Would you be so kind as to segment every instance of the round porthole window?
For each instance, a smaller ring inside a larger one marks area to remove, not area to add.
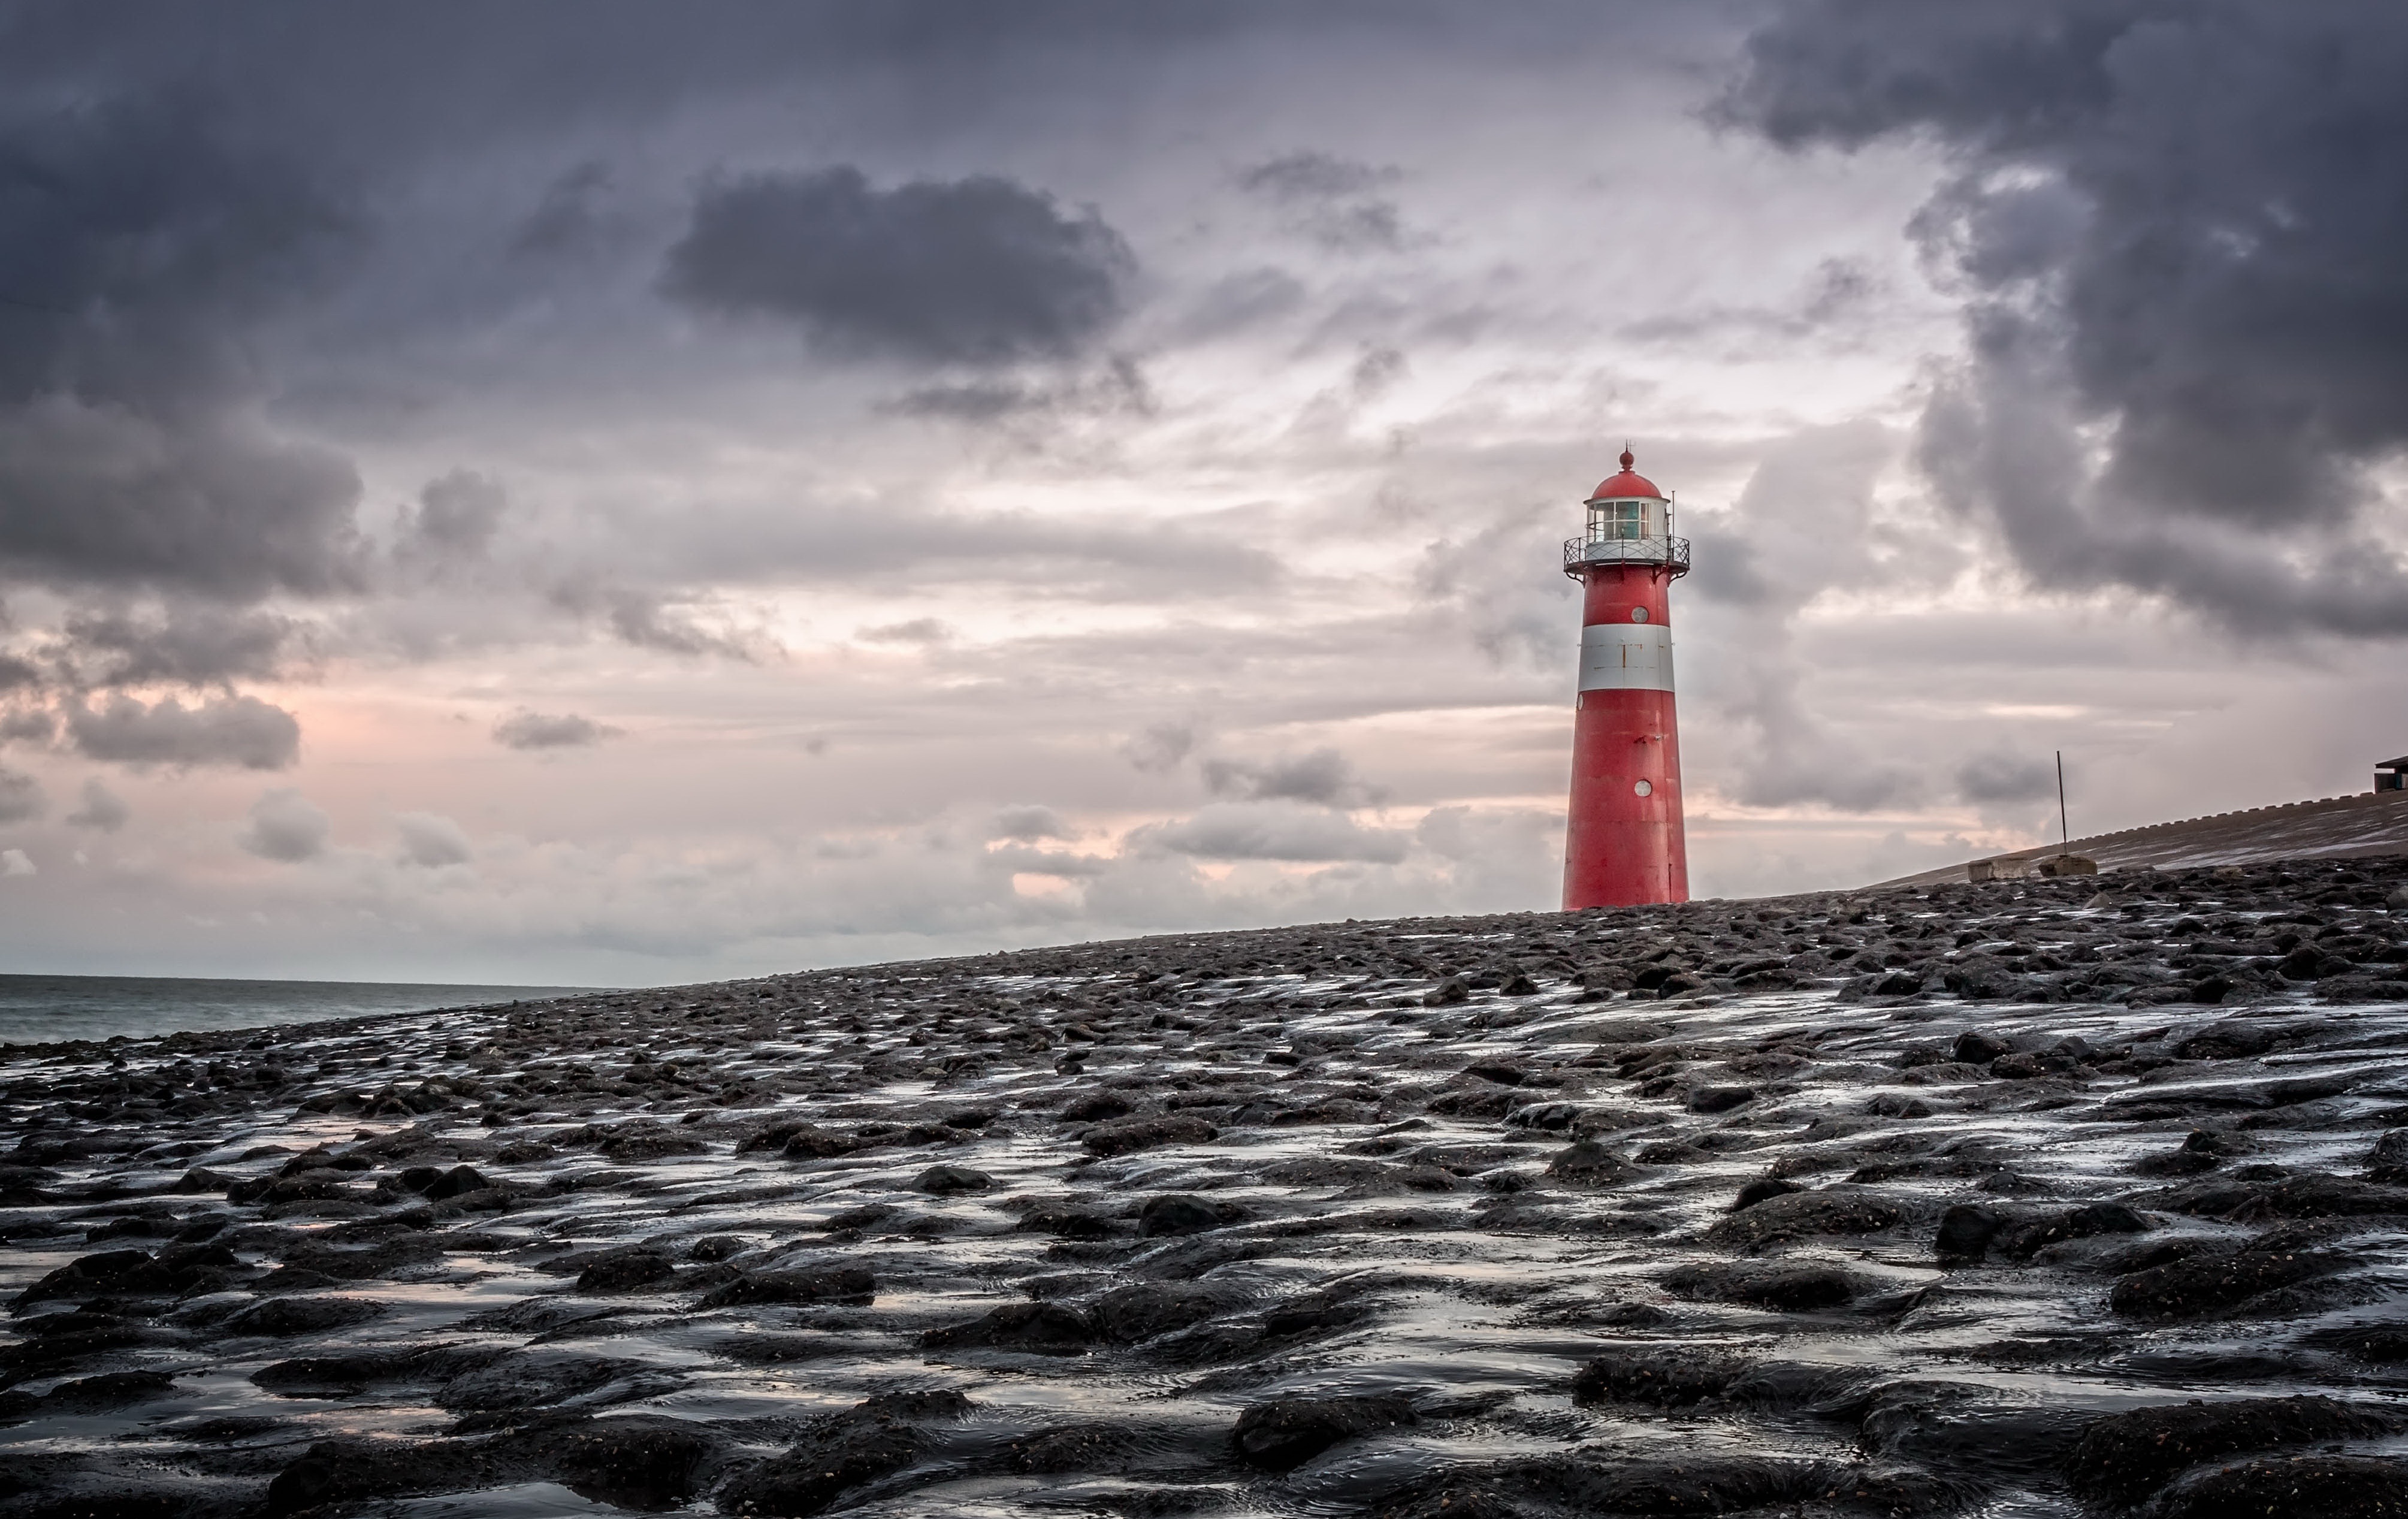
[[[1634,783],[1634,791],[1637,795],[1643,797],[1650,795],[1654,788],[1648,780],[1641,779]]]
[[[1636,623],[1643,623],[1648,622],[1650,615],[1648,609],[1643,607],[1637,607],[1632,609],[1631,615],[1631,621]]]

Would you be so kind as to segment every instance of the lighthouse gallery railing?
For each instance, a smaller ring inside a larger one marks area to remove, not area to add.
[[[1578,580],[1585,567],[1602,565],[1642,565],[1661,566],[1674,575],[1685,574],[1690,566],[1690,540],[1678,537],[1580,537],[1565,540],[1562,565],[1567,575]]]

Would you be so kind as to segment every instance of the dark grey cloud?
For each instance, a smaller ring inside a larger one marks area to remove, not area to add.
[[[663,288],[698,308],[733,316],[770,315],[795,321],[833,350],[936,363],[984,364],[1075,353],[1098,337],[1119,317],[1135,260],[1125,240],[1092,209],[1068,215],[1051,195],[996,175],[877,188],[855,167],[842,165],[810,173],[753,175],[707,185],[696,200],[691,228],[670,253]]]
[[[1394,251],[1406,245],[1407,236],[1398,206],[1381,193],[1402,177],[1395,168],[1365,164],[1318,150],[1301,150],[1275,157],[1249,167],[1238,176],[1240,186],[1277,206],[1293,226],[1327,249],[1342,251]]]
[[[64,621],[64,639],[50,647],[60,682],[78,689],[167,684],[198,687],[219,685],[239,679],[271,679],[283,672],[294,652],[307,642],[307,628],[293,619],[266,611],[236,609],[207,602],[176,602],[146,613],[122,609],[73,611]]]
[[[37,818],[47,810],[47,797],[37,779],[31,775],[0,765],[0,825]]]
[[[1030,804],[1005,808],[998,810],[989,826],[987,837],[992,839],[1007,839],[1028,843],[1042,839],[1069,839],[1077,835],[1053,809],[1042,805]]]
[[[473,470],[452,470],[424,487],[414,509],[405,514],[394,551],[396,559],[408,566],[431,569],[454,567],[485,556],[509,507],[508,494],[497,480]]]
[[[84,781],[80,794],[80,804],[76,811],[69,813],[64,820],[69,825],[108,833],[120,830],[132,817],[129,805],[97,777],[90,777]]]
[[[1021,377],[984,377],[918,387],[881,407],[893,415],[933,418],[970,424],[1025,420],[1042,423],[1071,417],[1151,416],[1156,409],[1156,399],[1138,363],[1125,356],[1114,356],[1091,374],[1068,378]]]
[[[1207,786],[1215,794],[1240,796],[1251,800],[1283,799],[1314,803],[1326,807],[1351,807],[1378,801],[1383,794],[1356,776],[1349,760],[1336,749],[1325,748],[1258,762],[1216,758],[1206,761],[1201,768]]]
[[[190,707],[171,695],[150,705],[122,693],[96,707],[76,699],[63,709],[66,737],[72,748],[86,758],[138,767],[222,767],[264,770],[287,768],[298,760],[300,729],[293,714],[251,695],[231,695],[208,697]]]
[[[0,118],[0,574],[65,583],[142,583],[248,598],[280,588],[313,594],[341,588],[356,580],[356,477],[345,459],[275,437],[256,418],[262,385],[245,344],[259,322],[316,283],[351,237],[341,205],[282,153],[233,140],[215,112],[175,93],[14,109]]]
[[[2057,771],[2053,760],[2000,752],[1975,756],[1962,765],[1956,773],[1956,791],[1964,799],[1977,803],[2029,801],[2055,795]]]
[[[597,203],[612,183],[609,165],[590,159],[574,166],[553,181],[512,237],[509,251],[521,257],[552,255],[573,251],[591,244],[601,233],[604,220]]]
[[[2361,0],[2306,7],[2257,0],[2055,0],[2007,7],[1931,7],[1910,0],[1803,0],[1756,32],[1722,114],[1792,149],[1922,139],[1944,149],[1953,172],[1912,226],[1932,264],[1966,295],[1971,360],[1926,413],[1921,459],[1951,505],[1990,520],[2036,581],[2071,590],[2119,585],[2163,595],[2234,626],[2389,636],[2408,633],[2408,577],[2369,525],[2370,469],[2408,446],[2408,200],[2385,190],[2408,179],[2408,10]]]
[[[331,820],[324,811],[307,800],[296,789],[281,788],[264,793],[251,808],[246,825],[236,839],[242,849],[260,857],[280,863],[301,863],[323,854],[331,829]]]
[[[592,746],[620,735],[623,731],[575,713],[543,714],[522,707],[498,722],[492,732],[494,742],[522,752]]]

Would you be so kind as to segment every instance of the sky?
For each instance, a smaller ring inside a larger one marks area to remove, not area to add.
[[[1692,890],[1726,897],[1853,886],[2054,833],[2061,750],[2074,834],[2366,789],[2373,763],[2408,751],[2408,10],[2353,0],[1469,4],[1022,1],[49,4],[0,3],[0,971],[646,984],[1175,930],[1555,904],[1580,610],[1557,547],[1627,441],[1696,546],[1674,602]]]

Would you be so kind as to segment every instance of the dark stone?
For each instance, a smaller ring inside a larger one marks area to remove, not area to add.
[[[615,1383],[630,1383],[624,1396],[661,1390],[670,1379],[657,1369],[642,1362],[554,1351],[517,1351],[488,1364],[449,1379],[435,1397],[438,1406],[459,1412],[515,1412],[549,1408],[598,1392]],[[642,1384],[633,1379],[650,1372]]]
[[[2345,1404],[2322,1396],[2281,1398],[2244,1398],[2163,1405],[2101,1418],[2086,1428],[2066,1457],[2062,1468],[2070,1487],[2086,1498],[2135,1505],[2186,1469],[2222,1456],[2285,1446],[2375,1437],[2401,1428],[2403,1420],[2391,1411]],[[2325,1514],[2322,1509],[2285,1507],[2281,1512],[2304,1519]]]
[[[1744,1183],[1737,1195],[1730,1211],[1736,1213],[1776,1197],[1809,1190],[1800,1183],[1783,1178],[1760,1177]]]
[[[2000,1231],[1995,1246],[2002,1254],[2016,1259],[2028,1259],[2049,1244],[2106,1234],[2134,1234],[2146,1232],[2150,1226],[2143,1217],[2125,1205],[2109,1202],[2093,1204],[2017,1223]]]
[[[2299,1250],[2243,1250],[2227,1253],[2204,1253],[2131,1272],[2117,1279],[2110,1294],[2111,1311],[2130,1317],[2154,1320],[2194,1319],[2238,1307],[2261,1294],[2335,1273],[2349,1265],[2347,1258],[2331,1253]]]
[[[851,1138],[805,1123],[793,1129],[783,1142],[781,1152],[782,1157],[788,1159],[808,1159],[827,1158],[851,1154],[857,1146]]]
[[[826,1511],[849,1490],[909,1467],[924,1448],[924,1435],[913,1423],[866,1404],[855,1411],[823,1420],[785,1453],[749,1469],[721,1489],[716,1500],[721,1512],[754,1519],[799,1519]]]
[[[994,1177],[975,1168],[947,1164],[929,1167],[913,1179],[911,1185],[914,1190],[939,1196],[950,1196],[964,1192],[985,1190],[994,1184]]]
[[[1637,1168],[1613,1149],[1594,1139],[1582,1139],[1555,1154],[1547,1167],[1547,1174],[1568,1183],[1587,1186],[1601,1186],[1620,1182],[1637,1173]]]
[[[2167,1495],[2159,1511],[2160,1519],[2258,1519],[2266,1514],[2303,1519],[2401,1519],[2408,1514],[2408,1464],[2393,1457],[2312,1455],[2253,1460],[2210,1471],[2184,1482]]]
[[[1203,1283],[1140,1283],[1117,1288],[1096,1298],[1088,1313],[1102,1338],[1120,1343],[1136,1343],[1189,1327],[1238,1308],[1245,1299],[1226,1286]]]
[[[1745,1357],[1720,1351],[1677,1347],[1641,1347],[1610,1352],[1588,1361],[1575,1377],[1573,1401],[1585,1404],[1618,1402],[1670,1408],[1685,1407],[1718,1397],[1753,1365]]]
[[[1423,999],[1424,1005],[1433,1007],[1459,1005],[1469,1000],[1470,988],[1463,977],[1450,976],[1440,981]]]
[[[1143,1239],[1197,1234],[1221,1228],[1242,1218],[1242,1211],[1234,1206],[1184,1195],[1167,1195],[1149,1199],[1140,1211],[1138,1232]]]
[[[380,1316],[387,1311],[383,1304],[370,1300],[342,1297],[277,1297],[260,1299],[239,1311],[222,1326],[226,1334],[286,1337],[319,1333],[350,1326]]]
[[[1020,1230],[1051,1234],[1062,1239],[1076,1240],[1094,1240],[1105,1239],[1113,1232],[1111,1221],[1099,1215],[1081,1210],[1067,1208],[1041,1208],[1025,1215],[1017,1225]]]
[[[1074,1123],[1097,1123],[1124,1117],[1134,1111],[1134,1104],[1121,1094],[1108,1091],[1086,1093],[1072,1099],[1061,1111],[1060,1116],[1063,1121]]]
[[[1010,1470],[1022,1475],[1048,1475],[1090,1472],[1118,1463],[1135,1451],[1136,1441],[1127,1430],[1107,1424],[1077,1424],[1039,1430],[1014,1439],[1004,1453],[1003,1463]]]
[[[1685,1105],[1688,1111],[1701,1114],[1714,1114],[1731,1111],[1755,1099],[1756,1093],[1754,1088],[1742,1085],[1716,1085],[1695,1088],[1688,1095]]]
[[[1279,1473],[1294,1469],[1342,1440],[1417,1422],[1411,1404],[1399,1396],[1285,1397],[1250,1407],[1241,1414],[1232,1436],[1232,1450],[1242,1465]]]
[[[2001,1226],[2002,1217],[1995,1209],[1977,1204],[1960,1204],[1950,1207],[1942,1218],[1935,1242],[1935,1253],[1942,1265],[1971,1264],[1985,1259],[1991,1241]]]
[[[837,1302],[866,1303],[871,1300],[876,1287],[870,1272],[856,1268],[833,1269],[767,1270],[743,1273],[706,1294],[699,1305],[705,1309],[753,1304]]]
[[[174,1391],[172,1376],[164,1372],[132,1370],[104,1373],[69,1381],[55,1386],[40,1399],[43,1412],[102,1412],[165,1396]]]
[[[1827,1188],[1775,1197],[1715,1224],[1706,1234],[1707,1242],[1727,1248],[1756,1249],[1799,1239],[1828,1235],[1855,1235],[1885,1231],[1906,1222],[1905,1210],[1878,1194],[1842,1188]]]
[[[471,1167],[464,1164],[456,1166],[442,1173],[422,1191],[430,1200],[445,1200],[490,1189],[494,1184]]]
[[[924,1347],[944,1349],[966,1348],[1002,1349],[1051,1355],[1082,1354],[1096,1339],[1096,1327],[1087,1315],[1065,1304],[1051,1302],[1009,1303],[968,1323],[924,1331],[919,1341]]]
[[[250,1380],[266,1391],[284,1396],[337,1395],[370,1386],[397,1383],[435,1383],[494,1363],[509,1353],[498,1346],[437,1345],[400,1350],[365,1351],[338,1356],[302,1358],[273,1363],[252,1373]]]
[[[1844,1271],[1826,1266],[1711,1262],[1682,1266],[1662,1279],[1667,1289],[1679,1297],[1741,1304],[1784,1312],[1813,1311],[1843,1305],[1854,1297],[1854,1283]]]
[[[677,1272],[675,1259],[659,1247],[639,1246],[609,1253],[588,1263],[578,1276],[576,1290],[582,1293],[618,1293],[634,1291],[672,1280]]]
[[[1192,1115],[1173,1114],[1125,1120],[1090,1129],[1082,1138],[1082,1145],[1094,1156],[1108,1158],[1174,1144],[1202,1144],[1219,1137],[1214,1125]]]
[[[1956,1063],[1986,1067],[1991,1062],[2011,1052],[2011,1045],[1993,1036],[1977,1030],[1967,1030],[1957,1036],[1951,1049],[1950,1059]]]

